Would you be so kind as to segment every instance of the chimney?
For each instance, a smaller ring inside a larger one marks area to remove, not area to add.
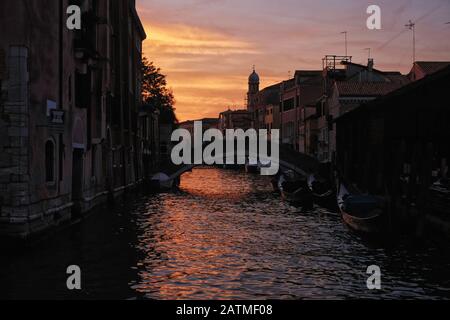
[[[369,58],[368,60],[368,64],[367,68],[368,66],[368,71],[371,72],[373,71],[374,64],[374,60],[373,58]]]

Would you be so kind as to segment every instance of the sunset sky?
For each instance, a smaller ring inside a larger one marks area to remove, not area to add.
[[[348,31],[349,55],[353,56],[353,62],[367,63],[368,53],[365,49],[370,47],[377,69],[408,72],[412,63],[412,33],[403,26],[411,19],[417,22],[417,60],[450,60],[450,23],[450,0],[371,0],[215,0],[137,0],[137,8],[149,38],[144,42],[144,54],[162,68],[175,95],[177,114],[180,120],[192,120],[207,117],[217,117],[218,113],[229,108],[244,107],[248,77],[254,64],[261,78],[261,88],[285,79],[297,69],[321,69],[321,58],[327,54],[345,54],[343,31]],[[380,5],[382,12],[382,30],[376,31],[366,29],[367,15],[366,10],[370,4]]]

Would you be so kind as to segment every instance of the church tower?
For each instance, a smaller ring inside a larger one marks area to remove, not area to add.
[[[253,112],[255,108],[256,104],[256,101],[255,101],[257,93],[259,92],[259,88],[260,80],[259,76],[256,72],[254,67],[253,66],[253,71],[251,75],[250,74],[248,83],[249,87],[247,95],[247,110]]]

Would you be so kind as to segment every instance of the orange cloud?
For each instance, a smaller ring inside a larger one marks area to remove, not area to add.
[[[163,73],[167,74],[169,85],[173,90],[176,98],[177,115],[182,120],[192,119],[204,117],[217,117],[220,112],[232,105],[244,105],[246,78],[242,72],[240,76],[236,76],[236,65],[233,64],[245,55],[252,56],[259,54],[258,50],[250,43],[232,37],[228,35],[213,31],[184,25],[154,25],[144,24],[150,38],[144,44],[144,54],[163,69]],[[247,71],[251,65],[245,67]]]
[[[326,1],[308,0],[253,1],[225,0],[137,0],[138,11],[147,31],[148,39],[144,44],[144,54],[167,74],[168,83],[174,92],[178,117],[183,120],[205,117],[215,117],[229,106],[244,106],[247,87],[247,78],[254,63],[261,79],[261,88],[285,79],[297,69],[321,69],[322,57],[327,54],[343,54],[345,49],[341,31],[347,30],[349,35],[348,49],[355,63],[367,63],[367,48],[371,47],[376,67],[381,70],[396,70],[406,73],[411,69],[412,44],[410,32],[405,31],[399,36],[408,20],[412,18],[418,19],[417,38],[417,58],[421,60],[450,60],[450,42],[441,40],[449,38],[450,27],[444,24],[448,19],[450,4],[447,0],[433,0],[433,5],[424,1],[412,6],[409,0],[405,0],[400,3],[383,1],[383,30],[375,32],[366,29],[366,4],[358,0]],[[434,9],[440,3],[440,10]]]
[[[252,49],[248,43],[227,37],[225,35],[194,27],[182,25],[168,25],[164,26],[156,26],[146,27],[150,30],[151,38],[144,47],[145,51],[153,52],[157,50],[161,53],[179,53],[184,54],[207,55],[245,54],[257,54],[256,50]]]

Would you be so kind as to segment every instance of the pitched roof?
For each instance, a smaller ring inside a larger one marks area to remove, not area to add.
[[[390,81],[395,83],[399,83],[403,85],[409,84],[411,82],[410,78],[406,75],[402,75],[401,73],[393,72],[385,72],[385,77]]]
[[[265,88],[258,92],[257,97],[258,102],[256,103],[259,105],[263,105],[278,104],[279,102],[279,95],[281,83],[276,83],[278,84],[275,84]]]
[[[427,75],[429,75],[441,70],[449,66],[450,66],[450,61],[418,61],[414,63],[421,68],[421,70]]]
[[[389,102],[392,101],[396,101],[393,99],[399,99],[409,95],[413,95],[416,94],[416,96],[422,94],[420,89],[428,86],[436,89],[436,84],[440,82],[447,84],[450,80],[450,65],[429,76],[413,82],[405,86],[403,86],[395,90],[384,96],[380,97],[375,100],[368,103],[362,105],[358,108],[356,108],[356,112],[373,108],[383,108],[390,107]],[[335,121],[339,121],[348,117],[353,112],[348,112],[335,119]],[[429,105],[422,105],[425,107],[429,107]],[[445,105],[439,105],[437,106],[445,107]],[[397,107],[402,104],[396,104]]]
[[[369,66],[361,64],[352,62],[350,61],[343,61],[342,64],[345,65],[351,65],[363,69],[367,70]],[[375,68],[372,68],[372,71],[378,73],[383,74],[384,72],[379,70]]]
[[[284,90],[287,90],[292,88],[295,87],[295,78],[291,78],[291,79],[283,81],[283,86],[282,86]]]
[[[267,87],[259,91],[261,92],[265,92],[275,90],[279,90],[279,89],[281,85],[281,83],[276,83],[278,84],[274,84]]]

